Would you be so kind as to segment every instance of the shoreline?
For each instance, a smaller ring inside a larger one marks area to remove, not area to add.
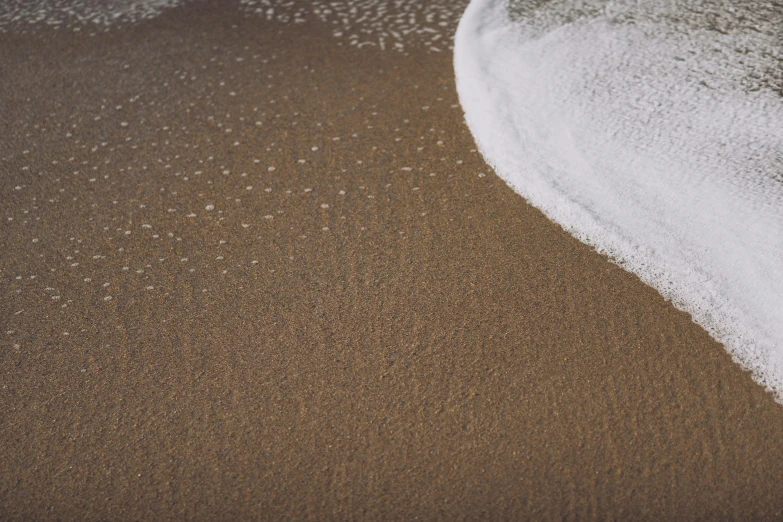
[[[8,103],[16,126],[2,126],[4,250],[0,278],[4,282],[0,425],[0,512],[4,518],[565,518],[777,518],[783,509],[783,449],[777,441],[783,425],[783,410],[707,333],[638,279],[570,236],[521,199],[485,165],[465,124],[456,94],[450,53],[389,53],[340,45],[320,22],[283,26],[208,4],[178,8],[152,20],[90,38],[53,32],[36,39],[0,34],[9,56],[0,97],[31,100],[27,107]]]

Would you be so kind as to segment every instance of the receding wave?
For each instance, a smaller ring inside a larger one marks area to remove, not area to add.
[[[751,18],[724,3],[680,3],[661,0],[646,2],[530,2],[510,6],[502,0],[473,0],[462,17],[456,36],[454,60],[458,91],[468,124],[484,156],[514,189],[575,236],[606,254],[659,291],[725,345],[734,358],[783,400],[783,103],[780,74],[783,52],[776,22],[783,19],[782,8],[768,3]]]

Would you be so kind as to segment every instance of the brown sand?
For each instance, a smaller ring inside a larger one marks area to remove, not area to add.
[[[0,416],[0,519],[316,518],[321,519],[562,519],[780,519],[783,515],[783,410],[705,332],[644,284],[562,231],[505,186],[477,155],[456,100],[450,53],[391,53],[340,45],[319,22],[281,26],[205,3],[171,12],[155,20],[94,37],[50,30],[31,36],[0,35],[0,160],[2,200]]]

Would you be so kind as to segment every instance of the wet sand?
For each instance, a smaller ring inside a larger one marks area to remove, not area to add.
[[[405,54],[342,45],[320,21],[286,25],[241,15],[223,4],[207,3],[171,10],[159,18],[94,36],[57,30],[1,35],[0,114],[2,344],[0,370],[0,519],[476,519],[697,519],[779,519],[783,514],[783,409],[700,328],[639,280],[572,238],[521,199],[484,164],[462,119],[454,86],[451,56],[411,46]]]

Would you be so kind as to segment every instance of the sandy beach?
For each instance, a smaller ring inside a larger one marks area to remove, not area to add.
[[[5,520],[304,519],[702,519],[773,520],[783,518],[783,409],[707,333],[641,281],[567,234],[505,185],[478,154],[455,92],[451,52],[412,40],[403,52],[348,45],[324,22],[281,23],[214,1],[174,8],[153,19],[94,33],[44,27],[0,34],[0,219],[0,334],[0,518]]]

